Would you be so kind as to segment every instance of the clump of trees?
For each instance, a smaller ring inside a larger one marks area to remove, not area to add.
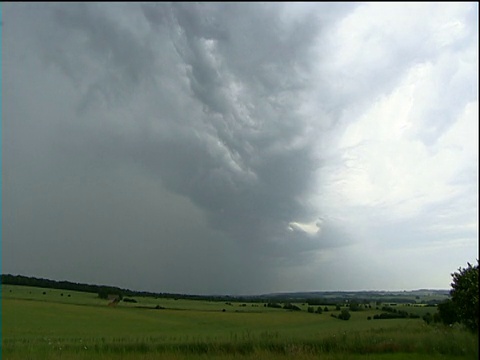
[[[124,299],[123,298],[123,296],[122,292],[114,288],[102,287],[98,292],[98,297],[101,299],[109,299],[109,297],[115,296],[120,300]]]
[[[360,304],[358,302],[352,301],[349,305],[350,311],[360,311]]]
[[[266,304],[266,307],[275,308],[282,308],[282,306],[280,304],[276,303],[270,303]]]
[[[441,321],[445,324],[452,324],[456,322],[463,324],[468,329],[474,332],[478,332],[479,310],[479,260],[475,266],[467,262],[467,268],[458,268],[458,272],[451,273],[453,279],[451,284],[452,288],[450,291],[451,298],[437,306],[438,311],[433,320]]]
[[[293,304],[286,302],[283,306],[277,303],[268,303],[264,305],[265,307],[278,308],[282,308],[286,310],[301,311],[301,309],[297,306]]]
[[[297,306],[290,303],[285,303],[283,307],[283,309],[296,311],[300,311],[301,309]]]
[[[314,307],[309,307],[307,308],[307,312],[311,313],[322,314],[323,312],[321,305],[320,307],[319,305],[315,311]]]

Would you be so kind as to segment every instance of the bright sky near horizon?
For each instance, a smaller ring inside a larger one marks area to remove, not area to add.
[[[323,290],[407,290],[423,288],[449,289],[452,272],[478,259],[478,2],[430,3],[308,3],[2,3],[2,177],[2,272],[61,280],[119,286],[136,290],[206,294],[256,294],[272,292]]]

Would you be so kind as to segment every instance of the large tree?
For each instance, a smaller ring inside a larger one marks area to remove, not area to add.
[[[478,259],[477,262],[477,266],[472,266],[469,262],[467,268],[459,268],[458,272],[452,273],[453,281],[451,284],[452,288],[450,292],[452,302],[455,309],[459,321],[472,331],[478,331],[479,309],[479,270]]]

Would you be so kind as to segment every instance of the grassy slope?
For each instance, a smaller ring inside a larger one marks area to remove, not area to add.
[[[214,302],[165,299],[137,299],[138,303],[134,304],[121,302],[116,308],[107,307],[107,301],[98,299],[95,294],[3,285],[3,325],[2,354],[4,359],[47,358],[88,358],[155,358],[162,354],[178,358],[202,358],[201,352],[206,350],[209,359],[216,355],[227,358],[238,351],[245,359],[262,353],[261,358],[268,358],[273,354],[287,358],[291,352],[297,353],[294,357],[309,358],[320,351],[328,354],[329,358],[351,358],[355,352],[367,352],[362,358],[381,358],[383,353],[408,351],[409,358],[431,354],[436,358],[464,354],[463,358],[471,358],[477,354],[476,339],[457,329],[441,330],[425,326],[422,320],[366,320],[367,316],[372,316],[380,311],[371,310],[352,313],[350,321],[341,321],[330,316],[333,311],[321,315],[304,312],[289,312],[284,310],[232,303],[232,306]],[[162,310],[151,309],[157,304],[168,309]],[[318,350],[318,344],[322,344],[322,349]]]

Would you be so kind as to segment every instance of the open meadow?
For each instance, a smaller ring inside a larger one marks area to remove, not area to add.
[[[372,319],[383,311],[374,307],[350,312],[351,318],[346,321],[330,316],[341,313],[332,306],[320,314],[307,312],[308,304],[300,303],[296,304],[302,311],[293,311],[268,307],[263,303],[223,302],[215,301],[135,297],[136,302],[121,301],[115,306],[108,306],[109,301],[101,299],[96,294],[63,290],[10,285],[2,285],[2,359],[246,359],[477,359],[478,355],[477,337],[458,326],[448,327],[437,325],[428,325],[421,319]],[[398,306],[422,316],[427,312],[435,312],[435,307]]]

